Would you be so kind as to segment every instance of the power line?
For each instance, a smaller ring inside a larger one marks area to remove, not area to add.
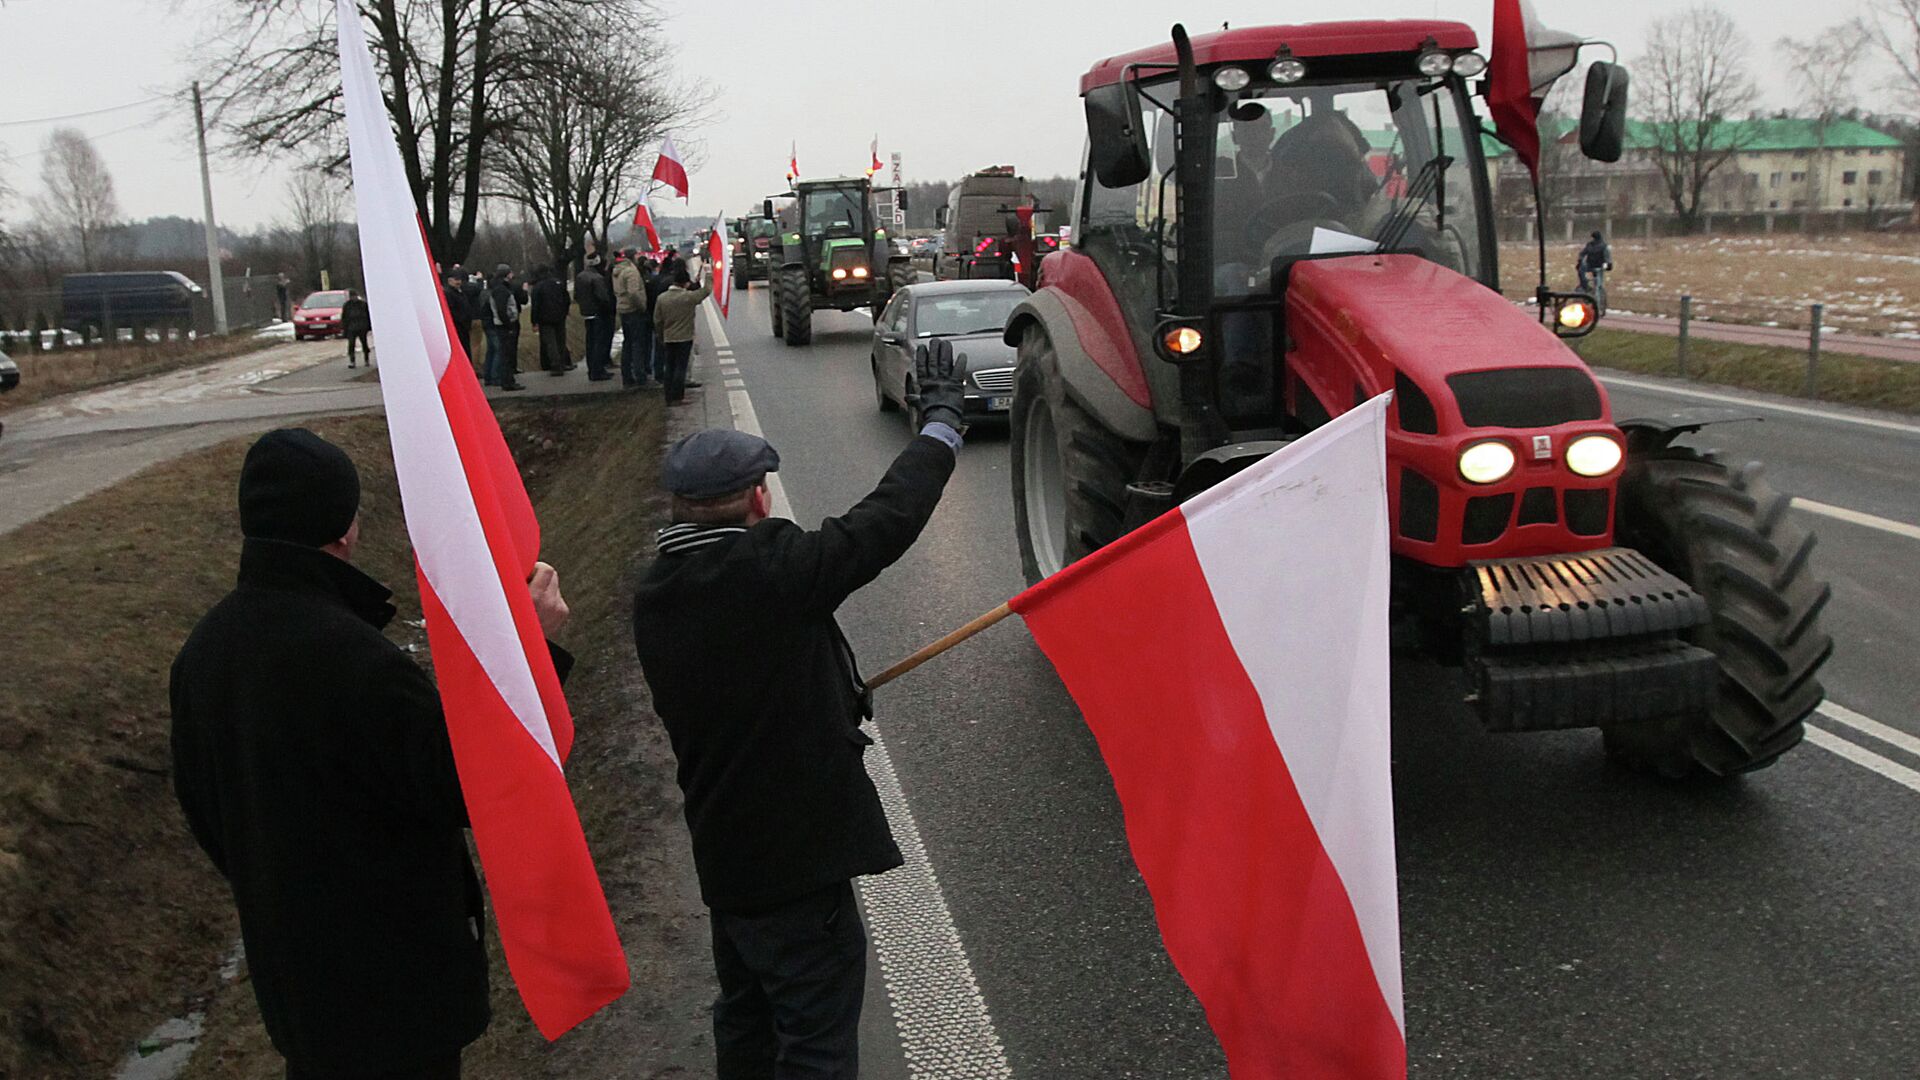
[[[49,123],[98,115],[120,111],[170,99],[169,95],[157,95],[145,99],[120,105],[98,109],[61,115],[15,120],[0,120],[0,127],[10,127]]]
[[[85,137],[91,142],[128,132],[148,128],[152,124],[141,122],[98,134],[86,134]],[[0,153],[0,161],[12,164],[21,164],[44,156],[48,151],[45,148],[28,153],[13,155]]]

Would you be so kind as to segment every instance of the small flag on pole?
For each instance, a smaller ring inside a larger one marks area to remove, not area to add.
[[[632,226],[642,231],[646,241],[648,252],[656,252],[660,250],[659,237],[651,212],[648,194],[642,190],[635,211]]]
[[[1205,1010],[1235,1080],[1392,1080],[1406,1075],[1389,744],[1389,571],[1384,395],[1359,406],[1011,600],[1079,706],[1112,774],[1132,852],[1148,889],[1168,954]]]
[[[674,190],[684,200],[688,198],[689,182],[688,175],[672,138],[669,136],[663,139],[657,158],[652,178],[664,183]]]
[[[870,164],[866,171],[867,177],[872,177],[881,171],[884,166],[878,155],[877,142],[877,133],[870,146]]]
[[[789,181],[796,179],[800,176],[797,161],[797,143],[790,145],[790,159],[788,164],[786,176]]]
[[[381,344],[381,389],[434,667],[457,770],[509,969],[537,1028],[553,1040],[621,995],[630,984],[626,962],[561,768],[574,741],[570,715],[526,585],[541,546],[539,525],[512,457],[470,365],[462,361],[407,182],[354,0],[337,0],[339,47],[362,260],[373,324]]]
[[[726,224],[723,215],[716,219],[709,233],[707,248],[707,259],[709,282],[715,302],[725,319],[728,313],[732,283],[731,246],[727,239]]]

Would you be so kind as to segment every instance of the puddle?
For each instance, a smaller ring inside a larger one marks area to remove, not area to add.
[[[190,1061],[204,1031],[205,1013],[203,1006],[208,995],[203,995],[191,1002],[194,1007],[184,1016],[166,1020],[138,1041],[115,1069],[112,1080],[175,1080]],[[217,971],[220,988],[230,984],[237,978],[244,955],[243,943],[237,941]]]

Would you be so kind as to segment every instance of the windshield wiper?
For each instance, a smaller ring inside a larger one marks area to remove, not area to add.
[[[1379,250],[1389,251],[1397,247],[1439,187],[1441,176],[1454,160],[1442,153],[1429,160],[1409,184],[1405,199],[1381,224],[1373,238]]]

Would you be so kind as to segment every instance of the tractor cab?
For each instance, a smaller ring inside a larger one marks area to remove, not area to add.
[[[896,253],[874,214],[871,181],[863,176],[796,181],[790,192],[766,200],[762,211],[775,222],[776,238],[768,277],[773,290],[772,327],[775,336],[796,347],[812,342],[811,312],[826,309],[848,311],[865,306],[877,315],[897,287],[911,280],[911,268],[904,253]]]

